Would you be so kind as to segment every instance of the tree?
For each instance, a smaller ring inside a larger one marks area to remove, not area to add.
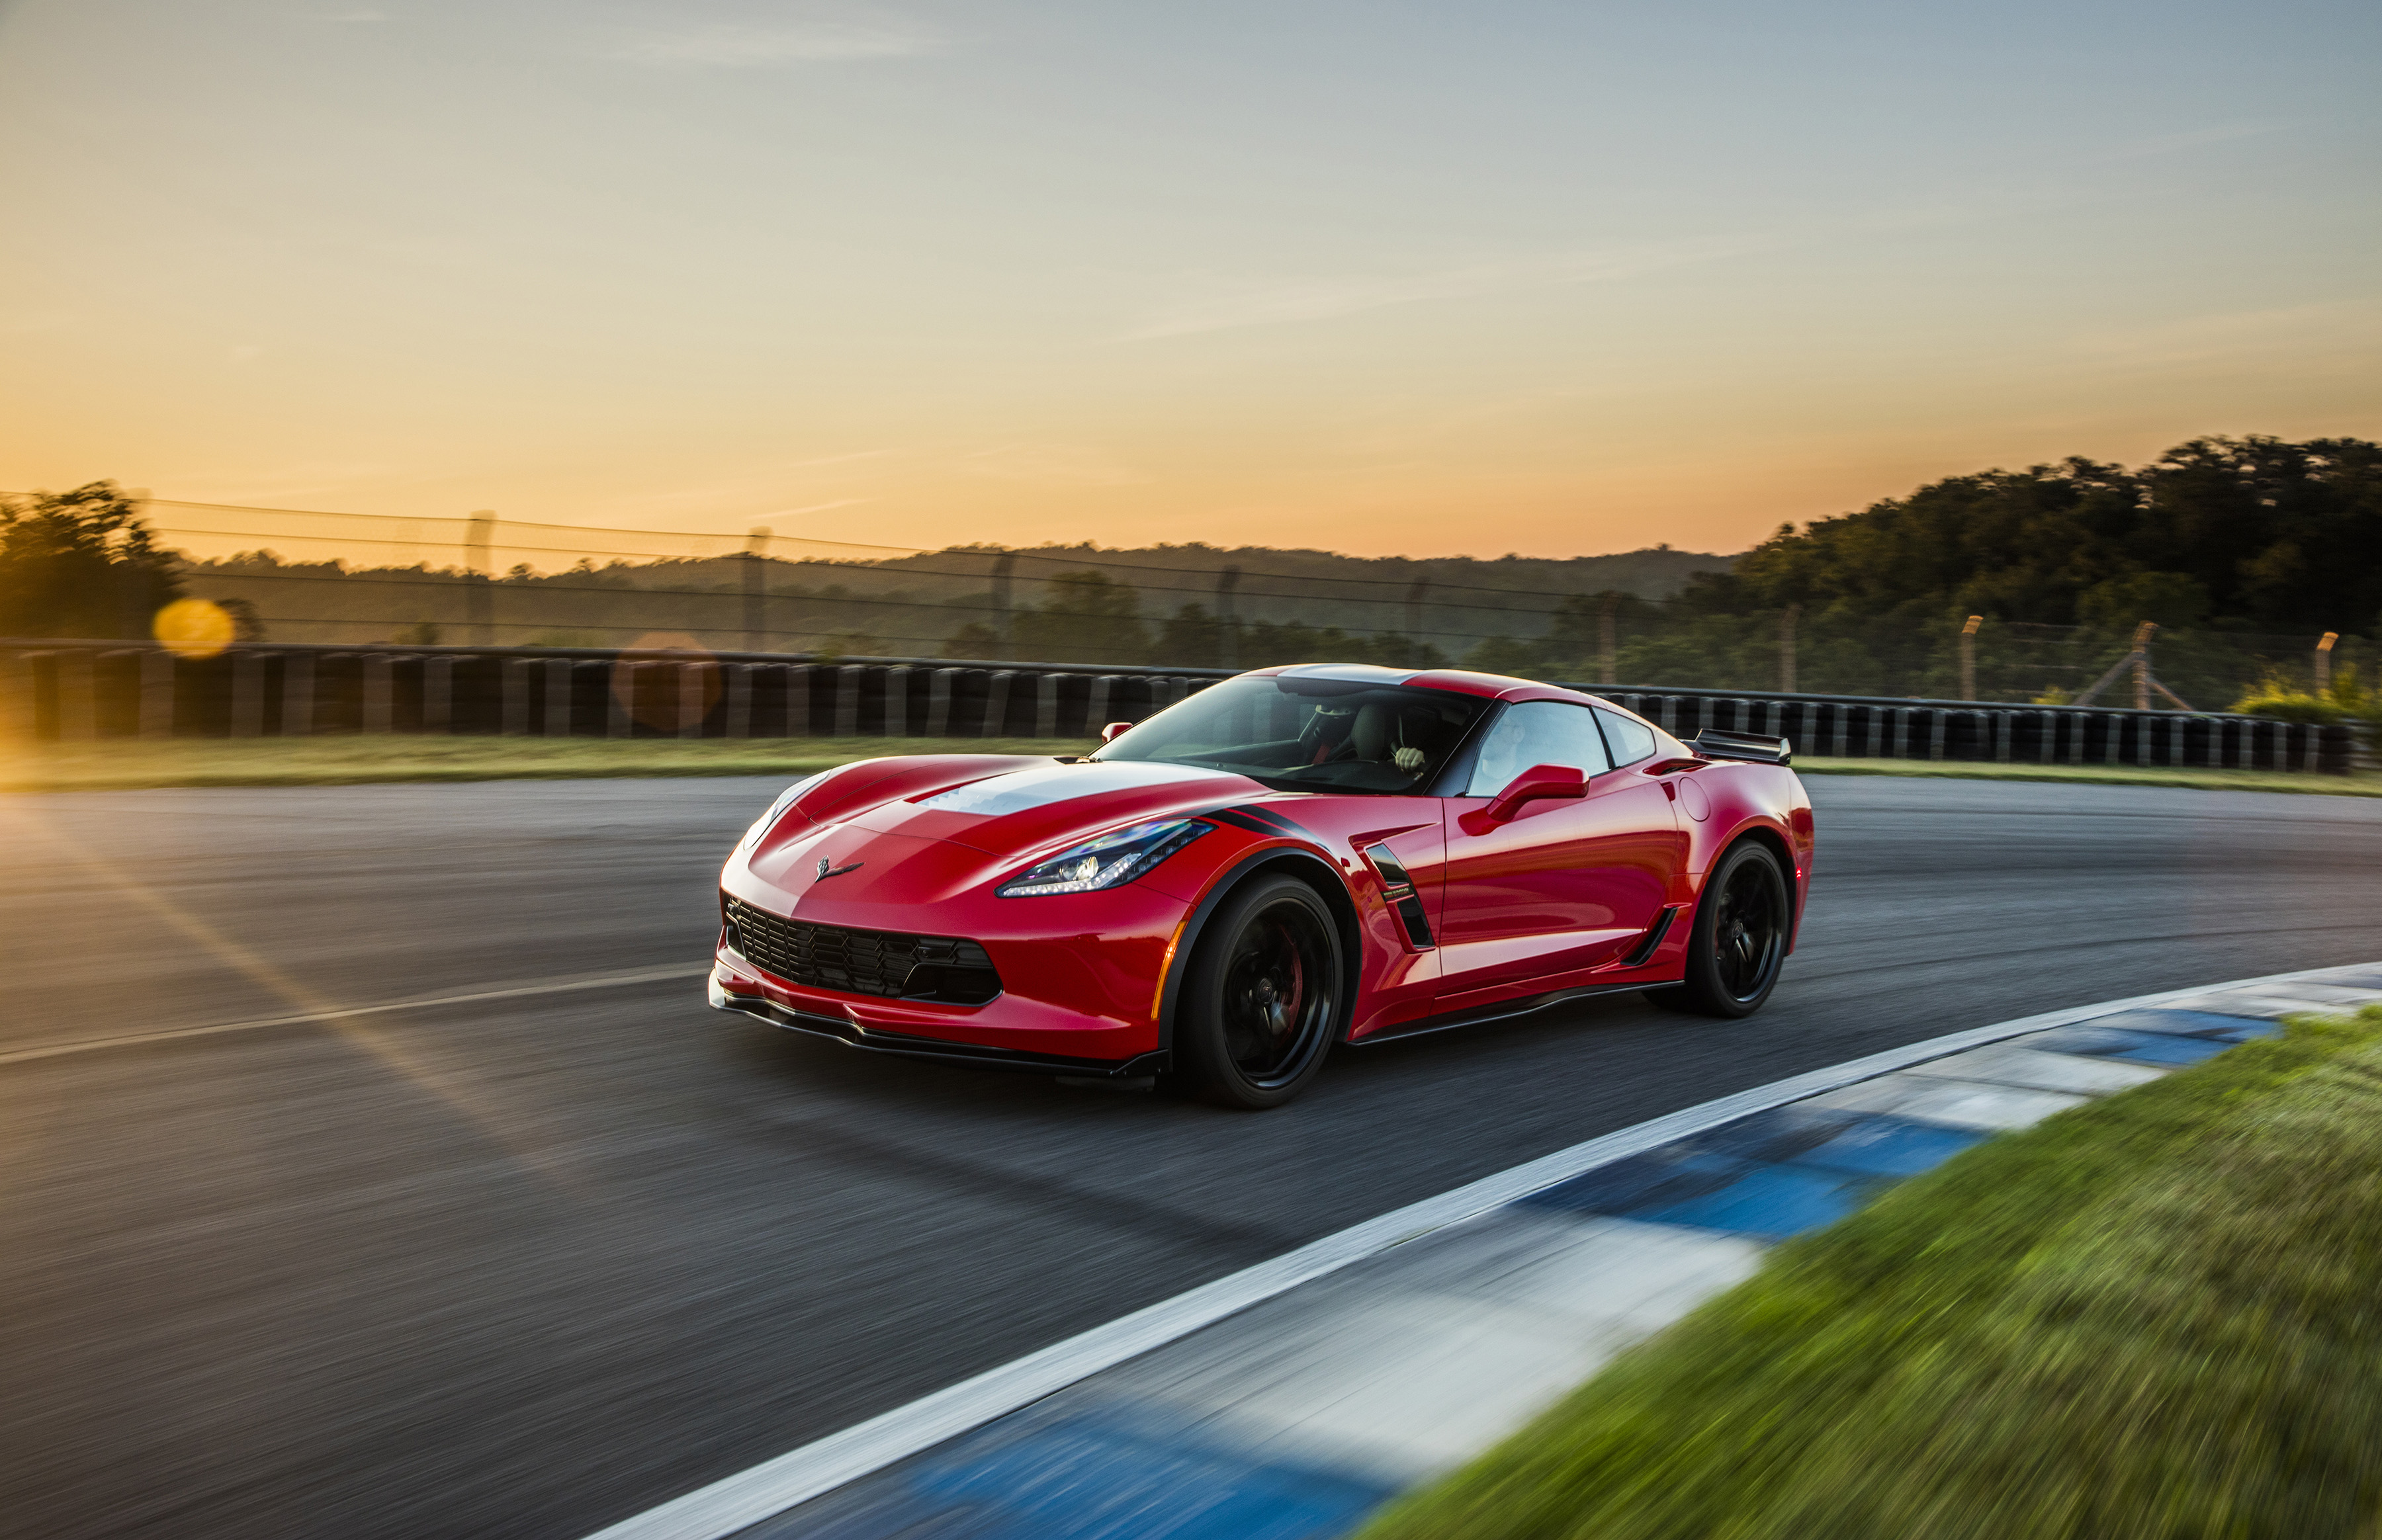
[[[2075,457],[2058,464],[1950,477],[1846,516],[1785,528],[1739,559],[1731,573],[1699,576],[1683,595],[1686,609],[1737,615],[1800,604],[1808,615],[1922,623],[1946,614],[2058,625],[2093,624],[2139,600],[2185,617],[2273,630],[2357,630],[2382,603],[2382,446],[2350,438],[2292,443],[2255,436],[2191,440],[2135,471]]]
[[[1015,617],[1013,627],[1019,658],[1060,662],[1129,664],[1144,661],[1150,653],[1150,639],[1138,616],[1138,600],[1133,589],[1096,570],[1060,572],[1049,580],[1051,592],[1040,605],[1022,610]]]
[[[182,594],[176,554],[158,548],[134,503],[113,483],[102,480],[61,494],[38,493],[22,501],[0,500],[0,636],[146,639],[153,613]]]

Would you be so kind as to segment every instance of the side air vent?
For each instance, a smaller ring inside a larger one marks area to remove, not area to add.
[[[1622,962],[1623,968],[1635,968],[1644,965],[1662,944],[1679,911],[1678,907],[1665,907],[1660,913],[1641,942]]]
[[[1406,867],[1384,843],[1366,847],[1363,852],[1381,879],[1384,898],[1397,913],[1410,944],[1421,950],[1435,947],[1435,939],[1430,927],[1427,915]]]

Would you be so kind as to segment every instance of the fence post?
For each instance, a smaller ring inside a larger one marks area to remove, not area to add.
[[[145,739],[167,739],[173,735],[175,704],[175,654],[161,646],[141,653],[139,735]],[[300,654],[285,656],[285,691],[289,669],[295,665]],[[284,703],[284,732],[288,732],[289,707]]]
[[[2338,639],[2338,632],[2326,631],[2316,644],[2314,658],[2314,692],[2321,697],[2330,691],[2332,653]]]
[[[1961,700],[1974,702],[1978,697],[1975,678],[1975,637],[1983,618],[1981,615],[1969,616],[1959,634],[1959,691]]]
[[[908,666],[893,666],[883,670],[883,686],[882,733],[889,738],[909,737],[908,703],[910,670]]]
[[[262,736],[264,712],[264,658],[260,653],[244,650],[230,654],[232,676],[232,694],[229,733],[231,737],[245,738]]]
[[[466,538],[466,583],[473,646],[487,647],[495,646],[491,561],[491,548],[496,517],[493,510],[478,510],[468,517]]]
[[[1015,560],[1013,553],[1003,552],[993,562],[990,577],[994,625],[998,638],[993,656],[1005,661],[1013,656],[1013,577]]]
[[[1238,625],[1235,595],[1242,569],[1236,566],[1226,566],[1218,575],[1215,595],[1221,665],[1229,669],[1238,670]]]
[[[1419,649],[1423,633],[1423,617],[1430,581],[1426,575],[1418,577],[1410,583],[1405,600],[1407,638]]]
[[[1014,676],[1012,670],[999,670],[992,673],[988,681],[988,692],[985,712],[979,729],[979,737],[993,738],[1005,735],[1007,711]]]
[[[755,526],[750,532],[742,562],[743,597],[744,651],[767,652],[766,605],[766,555],[772,532],[767,526]]]

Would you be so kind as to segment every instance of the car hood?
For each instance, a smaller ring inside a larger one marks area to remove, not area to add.
[[[1239,775],[1155,762],[1053,763],[1029,761],[1012,768],[880,802],[843,821],[848,828],[954,843],[1005,861],[1043,855],[1124,825],[1203,811],[1271,794],[1262,785]]]
[[[750,887],[732,859],[725,879],[733,892],[775,910],[769,890],[792,898],[794,912],[840,923],[898,929],[915,922],[915,907],[954,898],[1085,839],[1133,823],[1197,813],[1269,795],[1267,788],[1237,775],[1146,762],[1058,764],[1050,760],[953,759],[947,774],[932,775],[915,765],[898,776],[903,795],[866,797],[857,810],[819,819],[789,818],[742,858],[743,872],[767,886]]]

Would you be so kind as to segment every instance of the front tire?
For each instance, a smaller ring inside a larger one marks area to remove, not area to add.
[[[1759,1010],[1775,986],[1785,957],[1793,916],[1787,885],[1775,855],[1758,841],[1747,840],[1729,849],[1710,876],[1699,903],[1688,951],[1686,978],[1676,986],[1643,992],[1649,1002],[1666,1009],[1725,1019],[1743,1019]]]
[[[1246,1110],[1271,1109],[1294,1098],[1319,1069],[1337,1028],[1343,996],[1341,940],[1332,914],[1314,890],[1292,877],[1262,878],[1228,896],[1205,928],[1191,961],[1173,1033],[1172,1068],[1184,1091],[1216,1105]]]

